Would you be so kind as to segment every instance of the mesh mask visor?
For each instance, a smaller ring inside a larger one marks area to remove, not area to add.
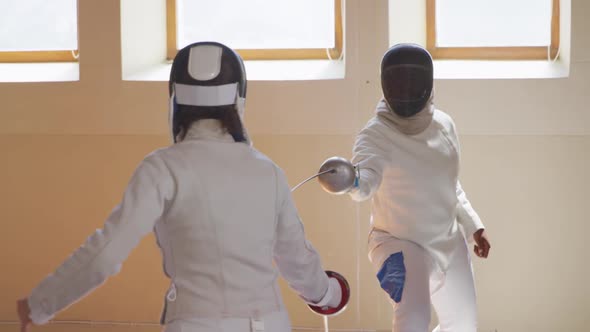
[[[432,83],[431,79],[432,75],[429,69],[421,65],[403,64],[388,67],[383,73],[383,91],[385,99],[391,104],[404,103],[419,103],[424,102],[429,98],[432,88]]]

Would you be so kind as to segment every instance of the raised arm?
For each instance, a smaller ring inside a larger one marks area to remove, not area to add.
[[[367,127],[360,132],[357,137],[353,149],[353,157],[352,162],[358,169],[358,176],[357,183],[354,189],[350,191],[351,198],[356,201],[363,201],[371,198],[380,186],[383,172],[388,156],[388,142],[385,136],[376,129],[371,127]]]

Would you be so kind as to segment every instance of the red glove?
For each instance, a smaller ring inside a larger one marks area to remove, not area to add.
[[[308,305],[312,311],[320,315],[325,316],[334,316],[339,314],[345,310],[348,303],[350,299],[350,288],[348,283],[346,279],[341,275],[335,272],[331,271],[326,271],[326,273],[330,279],[330,283],[329,287],[335,288],[332,292],[332,296],[336,296],[330,300],[327,305],[323,306],[318,306]],[[340,297],[339,302],[337,297]],[[330,292],[330,289],[327,290]]]

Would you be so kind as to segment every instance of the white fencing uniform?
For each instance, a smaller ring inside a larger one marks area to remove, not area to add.
[[[265,326],[268,331],[291,331],[277,281],[279,271],[297,293],[309,303],[323,306],[330,301],[334,293],[315,250],[307,241],[284,174],[271,160],[247,144],[234,142],[233,137],[224,132],[217,120],[200,120],[193,125],[182,142],[154,152],[145,158],[134,173],[121,202],[110,215],[103,228],[95,233],[53,273],[35,288],[29,298],[34,323],[42,324],[118,272],[122,263],[143,237],[154,229],[163,255],[165,273],[172,281],[167,293],[163,323],[167,324],[166,331],[250,331]]]
[[[351,193],[353,200],[360,201],[372,198],[371,233],[369,241],[369,255],[377,271],[382,286],[392,299],[394,310],[394,332],[426,332],[430,317],[430,298],[436,309],[441,322],[440,331],[463,332],[475,332],[475,295],[471,265],[464,238],[460,230],[461,225],[468,239],[472,240],[473,233],[484,226],[467,199],[458,180],[459,168],[459,146],[455,126],[450,116],[438,110],[433,110],[432,119],[424,130],[414,135],[403,134],[388,117],[392,114],[382,100],[377,107],[377,114],[358,135],[354,148],[353,164],[358,164],[360,169],[359,187]]]

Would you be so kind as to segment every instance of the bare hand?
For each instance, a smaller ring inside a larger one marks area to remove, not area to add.
[[[480,229],[474,233],[473,236],[475,242],[474,249],[475,254],[479,257],[483,258],[487,258],[491,247],[490,243],[485,232],[485,229]]]
[[[29,316],[30,316],[30,309],[27,298],[24,298],[17,301],[17,312],[19,319],[21,327],[20,332],[28,332],[30,329],[31,324],[32,326],[32,321]]]

